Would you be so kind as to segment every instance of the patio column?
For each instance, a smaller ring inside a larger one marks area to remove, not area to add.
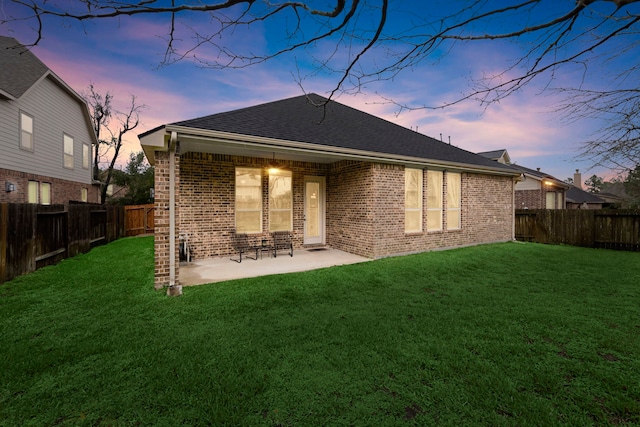
[[[179,283],[179,196],[179,155],[173,143],[169,151],[155,151],[155,222],[154,243],[155,273],[154,286],[157,291],[167,286],[167,295],[181,295],[183,289]]]

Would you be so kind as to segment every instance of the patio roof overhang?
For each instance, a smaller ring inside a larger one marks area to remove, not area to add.
[[[521,177],[521,172],[516,170],[507,170],[503,167],[493,167],[398,155],[378,152],[358,150],[340,147],[262,137],[211,130],[207,130],[173,125],[167,125],[155,129],[140,136],[140,142],[150,164],[155,164],[155,151],[169,151],[171,133],[176,132],[180,148],[180,153],[195,152],[265,158],[271,159],[273,155],[279,160],[302,161],[316,163],[332,163],[344,160],[357,160],[401,165],[438,170],[446,169],[451,170],[517,177]]]

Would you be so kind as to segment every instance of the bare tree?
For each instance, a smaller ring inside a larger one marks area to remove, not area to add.
[[[79,0],[75,2],[48,0],[12,0],[24,9],[20,17],[6,17],[2,24],[18,19],[29,21],[35,31],[33,45],[41,40],[45,25],[51,25],[51,18],[81,22],[130,16],[161,15],[166,17],[164,64],[189,59],[212,68],[241,68],[294,52],[308,52],[316,69],[312,74],[321,72],[334,73],[337,77],[328,99],[339,91],[357,91],[373,81],[392,79],[405,71],[424,64],[436,63],[445,55],[462,44],[506,41],[518,45],[523,53],[496,72],[472,79],[471,89],[456,98],[423,105],[398,105],[402,108],[443,108],[467,100],[474,100],[486,106],[505,98],[535,81],[545,89],[562,92],[565,102],[556,108],[569,120],[598,120],[604,123],[591,141],[585,141],[583,155],[597,164],[627,167],[640,163],[640,134],[639,129],[640,83],[640,0],[520,0],[507,4],[498,0],[463,0],[431,1],[417,13],[410,2],[383,0],[335,0],[327,9],[318,9],[314,1],[225,0],[193,2],[185,0],[132,2],[105,0]],[[235,49],[230,41],[238,29],[271,24],[269,38],[286,43],[279,49],[265,48],[261,51]],[[577,75],[570,85],[563,83],[556,88],[556,79],[562,72]],[[407,23],[401,28],[387,26],[390,17]],[[316,49],[317,44],[327,41],[334,49]],[[213,49],[210,55],[197,55],[201,51]]]
[[[88,93],[84,95],[89,107],[92,122],[97,138],[97,143],[94,147],[94,178],[102,180],[101,197],[101,204],[106,201],[108,187],[113,177],[113,171],[120,153],[126,134],[139,126],[139,114],[145,106],[136,104],[136,97],[132,95],[127,112],[120,112],[112,109],[111,102],[114,96],[109,92],[103,95],[96,91],[91,83]],[[104,162],[108,163],[103,176],[99,176],[99,165]],[[110,120],[115,117],[118,122],[117,126],[113,127]]]

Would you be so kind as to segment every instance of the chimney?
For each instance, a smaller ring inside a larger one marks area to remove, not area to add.
[[[582,181],[581,174],[578,169],[577,168],[573,178],[573,185],[576,187],[580,189],[582,189]]]

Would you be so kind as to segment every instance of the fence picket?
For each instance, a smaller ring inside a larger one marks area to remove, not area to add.
[[[640,210],[588,210],[516,210],[515,217],[515,236],[517,240],[588,247],[640,251]]]

